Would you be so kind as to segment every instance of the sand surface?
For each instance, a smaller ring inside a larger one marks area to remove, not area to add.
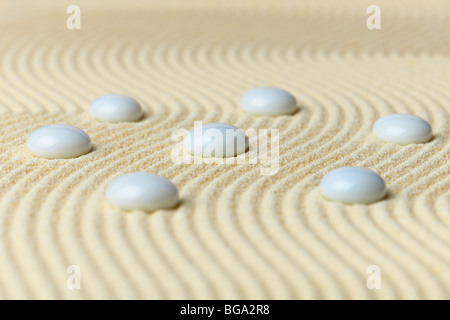
[[[450,298],[450,33],[450,2],[446,0],[421,1],[417,0],[376,1],[382,10],[381,30],[366,29],[367,7],[375,1],[338,0],[283,1],[277,0],[76,1],[81,9],[81,30],[66,29],[67,7],[73,2],[56,0],[42,2],[6,0],[0,2],[0,297],[41,299],[114,298],[185,299],[266,299],[342,298],[361,299]],[[272,175],[262,175],[264,164],[176,164],[170,156],[180,139],[173,139],[177,129],[190,130],[196,121],[229,123],[247,130],[279,129],[279,171]],[[149,171],[170,178],[178,187],[183,201],[177,209],[152,212],[123,212],[109,205],[104,198],[105,187],[115,176],[132,171]],[[366,167],[378,172],[390,188],[387,199],[370,205],[345,205],[324,200],[317,190],[322,176],[334,168],[349,165]],[[37,158],[26,152],[25,141],[34,129],[50,123],[64,123],[80,127],[91,136],[95,150],[77,159],[51,160]],[[371,126],[379,117],[392,113],[411,113],[430,121],[435,137],[427,144],[402,146],[378,141],[371,132]],[[242,113],[238,105],[240,95],[253,86],[270,85],[291,91],[298,101],[301,110],[292,116],[258,117]],[[125,93],[139,100],[147,115],[138,123],[112,124],[92,120],[86,112],[90,101],[106,93]],[[67,267],[74,264],[81,268],[81,290],[66,289]],[[381,269],[381,290],[367,289],[367,268],[373,264]]]

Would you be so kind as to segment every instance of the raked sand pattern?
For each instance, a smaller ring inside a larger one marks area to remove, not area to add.
[[[0,2],[0,298],[64,299],[97,298],[203,299],[207,298],[280,299],[339,298],[362,299],[450,298],[450,8],[449,0],[419,1],[376,1],[382,10],[382,29],[369,31],[366,27],[368,1],[332,0],[283,1],[279,0],[219,1],[76,1],[81,8],[81,30],[66,29],[66,9],[72,2],[55,0],[42,3],[9,0]],[[280,169],[274,176],[261,175],[261,165],[173,164],[170,154],[177,142],[171,139],[174,129],[191,129],[196,121],[229,123],[244,129],[280,129]],[[149,171],[170,178],[179,188],[182,202],[178,208],[151,213],[122,211],[109,205],[104,198],[105,187],[115,176],[134,171]],[[389,189],[388,199],[369,205],[345,205],[324,200],[317,191],[322,176],[334,168],[351,165],[369,168],[383,176]],[[33,157],[25,148],[26,137],[36,128],[51,123],[64,123],[82,128],[93,139],[94,151],[77,159],[49,160]],[[383,142],[372,136],[371,125],[380,117],[390,113],[410,113],[426,119],[433,126],[434,138],[427,144],[402,146]],[[243,113],[237,105],[241,94],[250,88],[262,85],[276,86],[292,92],[302,109],[292,116],[258,117]],[[87,115],[88,104],[96,97],[108,93],[126,93],[141,102],[146,118],[131,124],[113,124],[96,121]],[[66,267],[77,264],[81,269],[81,290],[66,289]],[[381,269],[381,290],[368,290],[366,268],[375,264]]]

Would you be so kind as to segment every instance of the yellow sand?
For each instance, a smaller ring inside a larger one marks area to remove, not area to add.
[[[81,8],[81,30],[66,29],[68,1],[3,0],[0,5],[0,298],[148,298],[153,299],[214,298],[287,299],[310,298],[450,298],[450,131],[450,4],[449,0],[415,1],[304,0],[300,1],[263,0],[77,1]],[[174,164],[170,155],[177,142],[170,138],[176,129],[192,129],[194,121],[231,123],[245,129],[280,129],[280,169],[274,176],[261,175],[261,164],[224,165],[204,164]],[[183,200],[178,209],[153,212],[124,212],[107,204],[103,192],[113,177],[131,171],[147,171],[166,176],[178,186]],[[317,189],[323,175],[334,168],[350,165],[367,167],[381,174],[390,189],[388,199],[369,205],[344,205],[323,200]],[[45,160],[31,156],[24,147],[28,135],[37,127],[52,123],[67,123],[84,129],[91,137],[96,149],[84,157],[67,160]],[[371,125],[381,116],[394,112],[415,114],[431,122],[435,136],[429,144],[401,146],[378,141],[371,133]],[[270,84],[293,92],[302,109],[294,115],[273,118],[252,116],[239,111],[239,96],[251,87]],[[113,92],[129,94],[141,102],[147,117],[134,124],[110,124],[92,120],[86,112],[90,101],[100,95]],[[381,5],[382,30],[366,29],[367,7],[371,4]],[[70,264],[81,267],[81,290],[66,289],[66,269]],[[375,264],[381,269],[381,290],[368,290],[366,268]]]

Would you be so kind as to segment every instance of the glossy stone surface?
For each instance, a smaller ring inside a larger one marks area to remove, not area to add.
[[[334,170],[326,174],[323,178],[320,184],[320,190],[322,194],[326,199],[350,204],[353,203],[359,203],[368,204],[383,199],[386,193],[386,186],[384,181],[378,174],[371,170],[358,167],[343,167]]]
[[[27,142],[27,147],[30,152],[36,156],[49,159],[64,158],[76,158],[89,152],[92,147],[91,141],[88,135],[82,130],[73,126],[62,124],[53,124],[38,128],[29,135]]]
[[[295,98],[288,92],[279,88],[269,87],[257,87],[245,92],[240,99],[240,105],[243,111],[251,114],[263,116],[275,116],[292,114],[298,109]]]
[[[154,174],[143,172],[133,173],[125,174],[114,179],[108,186],[106,190],[106,198],[108,202],[115,206],[125,210],[133,210],[154,211],[160,209],[167,209],[175,207],[179,201],[179,196],[177,188],[172,182],[165,178]]]
[[[216,157],[220,158],[236,156],[245,152],[248,150],[248,138],[242,129],[229,124],[219,123],[210,123],[193,129],[184,137],[183,144],[184,150],[192,155],[207,157]]]
[[[430,140],[432,136],[432,129],[429,123],[423,119],[412,115],[404,114],[391,114],[378,119],[373,126],[373,134],[380,139],[385,141],[404,145],[409,144],[413,144],[424,143]]]
[[[136,100],[131,97],[125,95],[115,94],[111,94],[99,97],[92,101],[89,107],[89,112],[92,117],[98,120],[113,122],[128,122],[135,121],[139,120],[142,116],[143,112],[140,105]]]

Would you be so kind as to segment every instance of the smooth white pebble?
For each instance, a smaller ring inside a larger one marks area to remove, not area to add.
[[[207,157],[213,157],[220,158],[236,156],[245,152],[248,150],[248,138],[242,129],[229,124],[219,123],[212,123],[196,127],[189,132],[184,138],[183,143],[184,150],[192,155]]]
[[[371,170],[365,168],[355,167],[343,167],[331,171],[322,178],[320,185],[320,191],[325,198],[329,200],[337,201],[349,204],[354,203],[368,204],[380,200],[385,197],[386,191],[386,186],[384,181],[378,174]]]
[[[154,211],[160,209],[167,209],[175,207],[179,201],[179,194],[176,186],[169,180],[158,175],[145,172],[137,172],[122,175],[111,181],[107,187],[106,192],[106,198],[109,203],[119,208],[126,210],[131,210]]]
[[[245,112],[256,115],[267,116],[271,116],[288,115],[293,113],[298,109],[296,101],[293,95],[286,91],[278,88],[270,87],[256,87],[244,93],[240,99],[240,106]]]
[[[84,131],[74,126],[62,124],[53,124],[41,127],[32,132],[27,139],[27,148],[32,154],[39,157],[51,159],[62,158],[76,158],[89,152],[92,147],[91,139]]]
[[[140,104],[133,98],[129,96],[120,94],[109,94],[107,95],[101,96],[92,101],[89,107],[89,114],[94,118],[101,121],[118,122],[130,122],[139,120],[143,114]]]
[[[410,144],[416,144],[428,142],[432,136],[432,129],[429,123],[423,119],[419,117],[407,114],[392,114],[379,118],[373,126],[372,130],[375,136],[384,141],[403,145]]]

